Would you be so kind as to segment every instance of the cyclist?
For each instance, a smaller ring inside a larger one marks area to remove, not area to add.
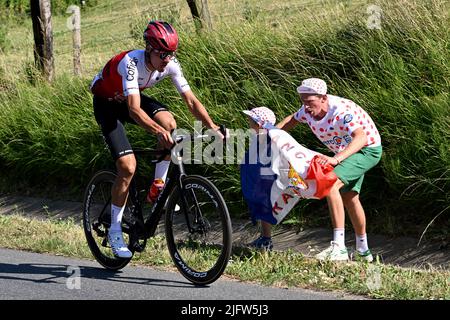
[[[110,59],[99,74],[95,76],[90,87],[93,94],[93,102],[95,118],[100,127],[105,140],[115,161],[117,172],[117,177],[112,188],[111,225],[108,235],[108,240],[115,256],[126,258],[131,258],[132,254],[125,244],[122,236],[121,221],[127,198],[130,182],[135,172],[136,166],[136,160],[126,134],[123,124],[127,122],[138,125],[157,136],[158,142],[158,148],[169,148],[174,144],[171,135],[171,131],[176,128],[176,121],[166,106],[152,98],[140,93],[144,89],[152,86],[169,76],[193,116],[202,122],[205,127],[218,131],[219,137],[224,137],[219,131],[219,126],[214,123],[203,105],[192,92],[188,83],[184,76],[179,62],[175,57],[179,40],[176,30],[169,23],[162,21],[150,21],[144,31],[143,35],[146,45],[145,50],[136,50],[124,51]],[[155,176],[147,198],[148,202],[154,202],[163,188],[170,161],[168,157],[156,165]]]

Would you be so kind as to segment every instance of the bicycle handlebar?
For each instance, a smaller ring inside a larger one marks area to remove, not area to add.
[[[168,149],[155,150],[147,149],[135,149],[134,152],[136,154],[150,154],[157,157],[152,162],[154,163],[161,162],[166,156],[171,154],[171,150],[178,144],[184,140],[189,139],[189,141],[192,141],[206,138],[210,136],[209,134],[196,134],[192,133],[187,135],[174,135],[174,130],[172,130],[172,137],[175,142],[172,146],[170,150]],[[220,131],[224,137],[224,141],[226,138],[226,128],[224,125],[220,125]]]
[[[211,135],[205,134],[200,134],[194,135],[196,134],[192,133],[188,135],[175,135],[174,142],[175,140],[174,146],[173,144],[172,149],[175,145],[180,143],[187,138],[191,141],[199,139],[201,139],[209,137]],[[225,126],[226,125],[221,124],[219,128],[220,133],[223,135],[224,139],[224,142],[226,139],[226,134],[227,130]],[[173,130],[172,133],[174,132]]]

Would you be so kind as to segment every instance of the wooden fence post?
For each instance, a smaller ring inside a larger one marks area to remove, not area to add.
[[[38,67],[43,73],[47,81],[51,82],[54,77],[54,68],[53,45],[53,38],[51,18],[51,11],[50,0],[30,0],[30,5],[35,45],[34,50],[35,61]]]
[[[67,27],[72,30],[73,48],[73,60],[74,74],[81,77],[81,34],[80,29],[81,31],[81,25],[80,8],[75,5],[70,5],[66,11],[66,13],[72,13],[71,17],[68,18],[67,23]]]
[[[210,30],[212,29],[212,23],[209,9],[208,4],[208,0],[201,0],[202,2],[202,9],[201,14],[203,22],[205,22],[207,29]]]

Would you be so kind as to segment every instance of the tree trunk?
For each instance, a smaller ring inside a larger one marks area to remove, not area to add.
[[[191,13],[193,17],[194,23],[197,31],[200,31],[203,27],[202,21],[197,7],[196,0],[187,0],[187,2],[190,8]]]
[[[30,4],[33,28],[34,38],[35,43],[34,48],[34,55],[36,64],[43,74],[47,81],[52,82],[54,75],[53,41],[50,0],[30,0]]]

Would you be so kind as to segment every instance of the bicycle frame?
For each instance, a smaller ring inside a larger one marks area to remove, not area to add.
[[[163,190],[157,199],[156,203],[152,207],[149,218],[144,223],[146,234],[145,232],[146,238],[154,236],[158,224],[161,218],[165,204],[171,193],[176,184],[181,188],[181,176],[185,175],[184,168],[179,169],[179,166],[176,166],[171,163],[169,168],[169,172],[167,177],[165,186]],[[178,176],[180,179],[176,180]]]
[[[174,188],[178,185],[183,201],[181,204],[186,209],[187,205],[184,195],[183,181],[183,177],[186,176],[184,165],[182,161],[182,150],[176,152],[175,156],[178,163],[174,164],[171,160],[165,186],[152,208],[149,216],[146,221],[143,221],[142,204],[139,198],[137,189],[133,178],[130,188],[130,195],[133,201],[137,206],[133,212],[133,213],[138,219],[138,223],[143,223],[144,236],[147,239],[154,236],[155,232],[164,210],[166,203]],[[154,154],[162,154],[162,152],[135,150],[136,155],[147,153]],[[186,217],[186,221],[190,232],[194,231],[187,216]],[[154,163],[161,161],[163,156],[162,156],[157,160],[153,160]],[[176,142],[181,143],[182,139]],[[175,152],[174,148],[171,152]],[[186,210],[183,210],[186,215]]]
[[[128,235],[128,246],[131,252],[142,252],[146,249],[147,240],[155,235],[164,212],[166,213],[164,226],[167,245],[172,259],[178,269],[185,278],[194,283],[204,285],[214,282],[223,273],[231,254],[232,240],[232,228],[227,206],[220,192],[214,184],[205,177],[198,175],[190,175],[185,172],[182,153],[184,149],[175,147],[171,149],[172,159],[164,188],[152,206],[147,206],[144,197],[148,189],[142,189],[140,181],[135,177],[131,180],[128,199],[125,209],[122,222],[122,232]],[[107,234],[111,225],[110,211],[108,207],[111,203],[111,194],[107,194],[117,178],[117,174],[109,170],[100,170],[93,176],[85,192],[83,216],[83,225],[87,242],[92,253],[98,262],[107,269],[118,270],[126,266],[132,258],[120,258],[116,256],[112,257],[108,247],[108,239]],[[197,251],[212,247],[220,249],[211,253],[215,262],[207,265],[199,264],[196,257]],[[155,150],[142,149],[134,151],[136,155],[143,154],[152,155],[152,163],[161,161],[169,154],[168,150],[155,151]],[[204,139],[204,135],[177,136],[174,140],[177,144],[186,139]]]

